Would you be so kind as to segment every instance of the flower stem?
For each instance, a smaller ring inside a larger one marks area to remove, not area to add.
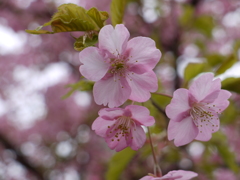
[[[159,166],[157,162],[157,159],[155,154],[153,145],[151,136],[150,129],[151,128],[147,127],[148,128],[148,132],[150,144],[151,148],[154,161],[154,173],[157,177],[161,177],[162,176],[162,172],[160,167]]]
[[[165,94],[156,92],[152,93],[155,94],[167,97],[172,98],[174,98],[172,96]]]

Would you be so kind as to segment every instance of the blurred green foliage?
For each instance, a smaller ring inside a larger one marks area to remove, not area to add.
[[[224,72],[234,65],[237,61],[238,60],[234,57],[236,56],[231,55],[230,56],[226,58],[218,68],[215,73],[217,75],[224,73]]]
[[[185,82],[188,82],[193,78],[204,71],[206,64],[204,63],[189,63],[185,69],[184,74],[184,78]]]
[[[111,5],[111,15],[112,25],[115,26],[118,24],[122,24],[123,22],[124,13],[126,4],[126,0],[112,0]]]
[[[107,172],[106,173],[106,180],[117,180],[121,177],[120,176],[124,169],[126,169],[126,168],[128,164],[136,154],[137,151],[135,151],[128,147],[128,148],[125,149],[121,151],[116,153],[111,159],[109,163]]]
[[[226,135],[220,131],[219,131],[215,133],[214,132],[212,139],[210,141],[217,149],[220,155],[224,162],[232,171],[236,173],[240,171],[240,169],[236,161],[236,157],[235,155],[230,149]]]
[[[123,22],[124,13],[126,4],[127,3],[126,0],[112,0],[111,5],[111,17],[112,25],[115,26],[117,24],[122,24]]]
[[[73,84],[69,84],[64,87],[68,88],[72,88],[61,98],[64,99],[65,99],[69,97],[76,91],[89,91],[93,89],[93,87],[94,83],[90,81],[88,81],[81,79],[83,80],[78,81],[78,82]]]
[[[228,107],[224,111],[221,115],[220,117],[221,119],[221,124],[231,124],[235,122],[239,115],[240,118],[240,112],[232,100],[230,100],[230,103]]]
[[[231,78],[227,78],[222,81],[222,88],[227,90],[235,92],[240,94],[240,78],[230,77]]]
[[[222,63],[226,58],[225,56],[215,53],[211,54],[208,54],[206,57],[208,64],[212,67],[214,67]]]
[[[195,30],[200,32],[207,36],[209,39],[212,35],[212,30],[214,27],[214,20],[212,16],[206,15],[196,15],[193,7],[189,5],[184,5],[183,8],[183,12],[182,16],[179,17],[179,22],[183,29],[190,30]]]

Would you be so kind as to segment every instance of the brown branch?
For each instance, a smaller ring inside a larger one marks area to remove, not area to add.
[[[203,1],[201,0],[190,0],[189,3],[190,4],[194,7],[198,6],[198,4],[199,4]]]
[[[165,116],[165,118],[167,121],[168,123],[168,118],[166,114],[164,109],[163,109],[154,102],[152,98],[150,98],[150,100],[153,106],[161,113]]]

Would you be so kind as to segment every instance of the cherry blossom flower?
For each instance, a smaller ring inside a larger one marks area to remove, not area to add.
[[[149,110],[145,107],[136,105],[130,105],[125,107],[125,109],[119,108],[104,108],[99,111],[99,117],[94,121],[92,125],[92,129],[100,136],[104,138],[110,148],[119,151],[129,146],[134,150],[137,150],[142,147],[146,140],[146,136],[144,131],[141,125],[145,126],[149,126],[154,125],[155,121],[153,117],[148,114],[150,114]]]
[[[194,172],[190,171],[178,170],[175,171],[171,171],[169,172],[165,175],[161,177],[157,177],[151,174],[150,174],[147,176],[145,176],[139,180],[190,180],[195,177],[199,175],[198,174]]]
[[[152,69],[154,68],[159,61],[162,53],[155,47],[155,43],[152,39],[145,37],[136,37],[128,41],[130,35],[126,27],[122,24],[116,25],[115,30],[112,25],[107,25],[102,28],[99,33],[99,48],[95,47],[88,47],[81,51],[79,55],[80,60],[82,64],[79,69],[82,75],[88,79],[96,82],[93,89],[94,98],[96,103],[100,105],[107,105],[111,108],[120,106],[128,99],[139,102],[146,102],[150,97],[150,92],[155,92],[158,87],[157,77],[156,76]]]
[[[214,76],[213,73],[205,73],[194,80],[189,89],[189,90],[181,88],[175,91],[173,95],[171,102],[166,108],[166,113],[170,120],[168,128],[168,140],[174,140],[174,144],[177,146],[181,146],[189,143],[194,139],[202,141],[207,141],[211,139],[212,133],[218,131],[219,127],[219,120],[218,116],[222,111],[226,109],[229,104],[228,98],[231,96],[231,93],[225,90],[221,90],[221,82],[219,78],[213,80]]]

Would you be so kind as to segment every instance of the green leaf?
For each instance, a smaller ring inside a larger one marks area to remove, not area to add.
[[[96,23],[99,28],[99,29],[103,27],[104,25],[104,21],[108,19],[108,13],[106,12],[101,12],[96,9],[96,8],[92,8],[88,10],[87,13],[94,21]]]
[[[240,78],[230,77],[231,78],[227,78],[222,81],[222,88],[227,90],[235,92],[240,94]]]
[[[218,75],[223,73],[231,67],[237,62],[237,60],[234,55],[229,56],[223,63],[222,63],[218,69],[217,69],[215,74]]]
[[[78,51],[80,51],[87,47],[92,46],[94,46],[98,41],[98,37],[99,36],[95,35],[92,37],[87,36],[85,40],[84,39],[85,36],[82,36],[78,38],[76,38],[76,40],[74,44],[74,49]]]
[[[98,31],[104,26],[104,22],[108,17],[108,13],[99,11],[95,8],[90,8],[92,9],[87,10],[82,7],[69,3],[71,4],[64,4],[58,7],[58,11],[54,14],[51,20],[43,25],[34,30],[24,30],[27,32],[33,34],[50,34],[62,32],[81,31]],[[52,31],[41,30],[42,27],[48,26],[51,25]]]
[[[111,5],[111,17],[112,25],[115,26],[117,24],[122,24],[123,20],[125,7],[126,3],[126,0],[112,0]]]
[[[182,28],[187,29],[188,32],[190,28],[191,29],[194,29],[202,33],[208,37],[211,37],[212,35],[212,30],[214,27],[214,18],[211,16],[206,15],[196,16],[196,14],[194,12],[195,9],[191,6],[190,5],[187,5],[183,6],[184,11],[182,16],[180,17],[179,22],[182,27]]]
[[[45,30],[26,30],[24,31],[30,34],[54,34],[54,32],[52,32]],[[41,27],[43,27],[42,25]]]
[[[222,112],[221,116],[220,120],[221,118],[221,124],[233,124],[237,119],[237,118],[240,114],[239,109],[238,111],[238,107],[235,106],[235,102],[234,104],[231,100],[229,100],[230,102],[229,106]]]
[[[234,53],[237,55],[238,53],[238,51],[240,47],[240,40],[236,40],[233,46]]]
[[[163,108],[165,108],[170,102],[172,98],[167,96],[156,94],[152,93],[151,97],[154,102],[159,106]]]
[[[236,162],[235,154],[232,152],[230,150],[226,144],[221,144],[217,146],[220,156],[221,156],[226,164],[232,171],[236,173],[239,172],[239,168]]]
[[[204,53],[206,51],[206,47],[205,42],[202,38],[199,38],[195,40],[195,45],[197,45],[197,46],[201,51],[202,52]]]
[[[213,67],[220,64],[221,63],[226,59],[226,57],[222,55],[218,54],[211,54],[207,56],[206,57],[206,58],[209,64]]]
[[[62,99],[65,99],[71,96],[73,92],[78,91],[89,91],[93,89],[93,85],[94,83],[90,81],[80,80],[80,81],[74,84],[70,84],[65,87],[70,88],[72,89],[67,92],[69,93],[66,93],[63,97],[62,95]]]
[[[184,78],[187,83],[189,81],[200,73],[204,71],[205,65],[205,63],[189,63],[185,69],[184,74]]]
[[[109,167],[107,172],[106,175],[106,180],[118,180],[121,174],[133,157],[135,156],[136,152],[130,148],[127,148],[115,154],[112,158],[109,163]]]
[[[211,37],[212,35],[212,29],[214,28],[213,17],[211,16],[203,15],[201,16],[200,16],[194,19],[193,23],[193,27],[206,35],[206,36]]]
[[[187,26],[191,23],[192,23],[193,15],[194,11],[193,7],[189,5],[185,5],[184,7],[183,5],[184,12],[182,16],[180,17],[179,21],[181,25],[186,27]]]
[[[219,131],[215,133],[214,132],[211,142],[216,145],[217,148],[220,156],[221,156],[223,160],[230,169],[236,173],[239,172],[239,168],[237,164],[235,154],[230,150],[227,139],[225,134],[224,134],[220,131]]]

